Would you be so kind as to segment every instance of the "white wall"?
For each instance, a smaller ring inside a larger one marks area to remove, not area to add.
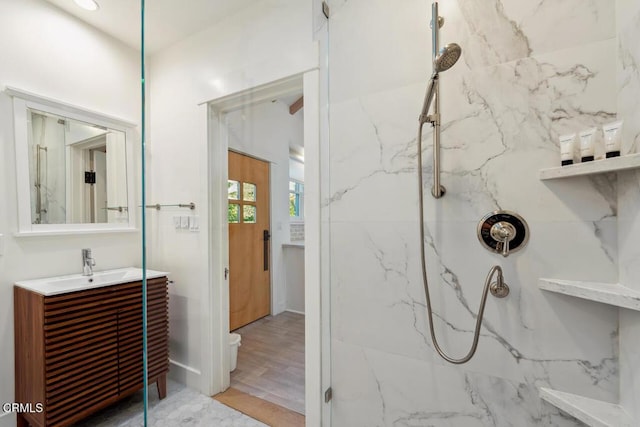
[[[272,314],[275,315],[287,309],[286,286],[286,277],[283,244],[290,241],[288,199],[289,201],[289,147],[293,144],[300,144],[303,138],[303,123],[301,114],[289,115],[289,106],[280,101],[273,103],[269,101],[251,107],[229,113],[226,118],[229,138],[229,148],[245,154],[270,162],[271,243],[272,267],[271,281],[272,291]]]
[[[290,178],[304,183],[304,164],[302,161],[290,159],[289,164],[289,174]]]
[[[8,85],[90,109],[136,121],[140,118],[139,73],[138,58],[136,52],[92,29],[42,0],[0,0],[0,86]],[[17,238],[12,235],[17,229],[17,203],[12,101],[6,94],[0,92],[0,194],[0,233],[5,237],[5,254],[0,257],[0,376],[0,402],[12,402],[14,392],[13,321],[13,281],[24,279],[81,272],[81,248],[91,247],[97,263],[96,269],[105,269],[131,265],[140,266],[140,237],[139,233]],[[0,427],[15,426],[14,416],[0,416]]]
[[[459,358],[469,349],[484,278],[491,265],[502,265],[512,293],[504,301],[489,297],[478,352],[466,365],[450,365],[436,355],[429,335],[420,265],[416,146],[417,120],[431,68],[430,1],[351,0],[333,3],[330,25],[330,162],[323,174],[330,173],[331,195],[326,201],[331,227],[331,257],[333,426],[407,425],[470,426],[575,426],[576,422],[540,400],[537,388],[543,386],[608,401],[617,401],[619,392],[617,352],[618,312],[613,307],[541,291],[537,285],[539,277],[615,281],[618,275],[616,177],[579,178],[548,183],[539,181],[538,169],[559,165],[558,135],[614,121],[616,113],[616,38],[615,9],[609,0],[548,2],[517,0],[486,1],[464,0],[439,2],[445,20],[440,43],[458,42],[462,47],[462,57],[454,67],[440,75],[442,100],[442,183],[448,190],[442,199],[431,198],[431,131],[424,127],[426,256],[435,313],[435,331],[446,351]],[[527,247],[505,259],[482,248],[475,234],[479,219],[496,209],[516,210],[529,222],[531,237]]]
[[[203,331],[215,330],[221,321],[228,328],[228,318],[214,319],[214,313],[206,312],[211,290],[207,268],[215,254],[209,253],[209,197],[207,193],[208,159],[207,106],[200,103],[311,69],[317,66],[317,50],[312,41],[310,24],[311,2],[296,0],[264,0],[154,55],[150,59],[150,111],[149,156],[150,175],[149,200],[162,203],[196,202],[195,214],[201,217],[199,233],[177,232],[172,225],[173,210],[150,213],[149,258],[151,267],[172,272],[175,283],[170,289],[170,344],[172,360],[184,366],[173,365],[172,373],[203,392],[212,393],[209,378],[212,361],[203,361],[203,357],[210,357],[210,350],[202,341]],[[223,337],[216,337],[215,343],[223,343]]]

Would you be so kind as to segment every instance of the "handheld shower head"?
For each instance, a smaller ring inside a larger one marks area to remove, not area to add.
[[[453,66],[457,62],[461,55],[461,47],[455,43],[450,43],[443,47],[440,51],[433,64],[434,68],[425,97],[421,114],[419,118],[420,123],[424,123],[427,121],[428,111],[434,96],[436,83],[439,77],[439,73],[447,70]]]
[[[434,72],[430,80],[425,97],[421,113],[419,117],[419,121],[421,124],[427,122],[428,118],[428,111],[434,96],[435,92],[435,84],[438,78],[438,73]]]
[[[461,48],[458,44],[454,43],[450,43],[443,47],[440,51],[434,62],[434,73],[437,73],[445,71],[452,67],[458,60],[461,55]]]

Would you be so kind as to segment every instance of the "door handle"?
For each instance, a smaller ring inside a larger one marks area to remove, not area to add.
[[[268,271],[269,269],[269,240],[271,236],[270,235],[269,230],[263,230],[263,257],[264,263],[263,267],[264,271]]]

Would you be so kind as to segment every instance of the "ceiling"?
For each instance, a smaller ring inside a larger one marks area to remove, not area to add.
[[[145,4],[145,45],[147,52],[152,53],[171,45],[178,41],[198,32],[234,13],[257,2],[259,0],[148,0]],[[136,49],[140,49],[140,2],[133,0],[97,0],[100,6],[99,10],[92,12],[82,9],[75,4],[73,0],[45,0]]]
[[[154,53],[192,35],[241,10],[257,3],[262,0],[145,0],[145,45],[147,53]],[[132,47],[140,50],[140,1],[134,0],[96,0],[100,6],[99,10],[93,12],[85,10],[77,6],[73,0],[44,0],[50,3]],[[301,91],[292,95],[278,97],[278,101],[290,106],[302,95]],[[190,6],[184,8],[185,3]]]

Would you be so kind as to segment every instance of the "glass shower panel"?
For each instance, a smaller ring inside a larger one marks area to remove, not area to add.
[[[305,380],[318,392],[320,379],[305,379],[305,347],[304,280],[298,280],[296,309],[283,286],[285,246],[303,250],[305,209],[318,204],[319,195],[327,199],[328,182],[304,184],[312,198],[296,201],[295,245],[288,245],[292,239],[289,205],[289,159],[293,152],[302,162],[308,142],[322,132],[323,148],[314,140],[307,158],[328,165],[326,93],[317,94],[319,83],[326,91],[326,23],[318,0],[225,0],[213,2],[99,1],[87,10],[80,9],[75,3],[91,6],[92,1],[38,0],[0,2],[0,56],[5,60],[0,68],[0,82],[20,82],[22,91],[57,101],[71,112],[76,107],[130,124],[135,130],[123,149],[112,150],[109,143],[96,144],[87,137],[86,149],[72,154],[66,142],[54,153],[40,133],[41,153],[23,166],[44,173],[30,184],[38,225],[45,225],[44,217],[67,223],[71,214],[107,224],[135,218],[134,230],[115,233],[79,233],[73,237],[41,236],[43,248],[14,241],[7,247],[24,247],[21,258],[5,253],[6,277],[29,279],[28,272],[38,277],[80,273],[81,249],[91,248],[96,264],[93,277],[77,279],[103,293],[91,296],[92,312],[72,311],[91,323],[91,329],[73,326],[74,352],[58,343],[57,363],[86,362],[74,371],[74,388],[63,388],[69,379],[58,376],[50,394],[74,403],[68,413],[56,412],[54,421],[78,426],[153,425],[171,413],[178,423],[235,418],[238,413],[215,412],[209,396],[228,383],[237,387],[251,347],[249,331],[232,329],[246,339],[241,346],[231,331],[232,306],[247,303],[257,307],[254,320],[286,313],[296,326],[294,345],[286,340],[273,342],[277,348],[289,347],[293,372],[274,372],[273,384],[286,377],[293,397],[281,404],[301,416],[306,410]],[[267,165],[262,181],[250,177],[229,185],[228,151],[239,152]],[[266,285],[244,301],[233,283],[251,263],[250,277],[264,277]],[[56,169],[55,184],[68,180],[77,191],[48,191],[39,203],[35,186],[52,186],[54,178],[44,172],[54,172],[53,157],[77,169]],[[126,165],[137,174],[119,182],[134,182],[135,191],[122,192],[110,180],[111,172],[120,177]],[[235,240],[231,229],[245,225],[254,234],[249,241]],[[111,202],[108,195],[114,191],[120,196],[133,194],[134,203]],[[303,277],[304,257],[298,251],[292,268]],[[71,127],[61,116],[47,124],[47,129]],[[200,409],[173,412],[172,407],[194,401]],[[0,99],[5,116],[11,108],[9,95],[1,91]],[[125,156],[125,162],[113,164],[110,150]],[[14,394],[0,390],[0,400],[10,402]],[[252,251],[239,257],[233,254],[233,246]],[[50,263],[42,263],[42,251],[50,247]],[[116,305],[103,312],[95,308],[107,301]],[[328,386],[329,369],[323,369],[322,386]],[[13,378],[13,374],[0,366],[0,377]],[[103,369],[92,364],[100,359],[111,363]],[[29,119],[42,129],[41,115]],[[97,125],[91,129],[101,135],[108,131]],[[6,117],[5,129],[11,134],[11,119]],[[316,41],[324,43],[319,60]],[[231,341],[238,351],[232,363]],[[228,301],[209,297],[230,294]],[[130,266],[135,271],[107,271]],[[6,160],[4,171],[17,167]],[[13,356],[5,351],[0,358],[7,361]],[[310,404],[320,407],[320,395]],[[262,384],[262,397],[270,390]],[[171,380],[164,376],[170,366]]]
[[[140,215],[140,208],[129,203],[128,182],[139,180],[126,170],[140,171],[140,59],[138,2],[124,2],[124,10],[107,17],[112,2],[105,1],[96,12],[83,11],[73,1],[7,1],[0,1],[1,110],[0,115],[3,151],[0,162],[3,172],[3,205],[1,217],[2,239],[8,250],[2,253],[2,311],[5,315],[0,324],[5,333],[25,322],[35,311],[13,303],[16,290],[10,283],[37,278],[50,278],[54,291],[34,290],[34,299],[41,301],[40,322],[29,323],[30,334],[16,334],[16,343],[32,337],[39,345],[37,352],[15,353],[13,344],[0,348],[0,377],[6,380],[0,388],[0,401],[29,405],[34,411],[0,414],[3,423],[23,425],[72,425],[76,426],[121,425],[129,417],[143,413],[141,390],[142,328],[140,252],[142,247],[139,229],[127,229],[129,217]],[[35,231],[28,237],[14,235],[16,215],[4,215],[16,207],[21,180],[25,182],[25,204]],[[41,376],[20,375],[18,365],[32,362],[30,373],[41,372]],[[123,16],[129,16],[133,41],[120,25]],[[118,231],[93,226],[124,223]],[[25,146],[14,146],[15,135],[24,135]],[[16,152],[25,151],[24,162],[17,165]],[[23,114],[24,127],[13,126]],[[119,130],[124,127],[137,129],[129,134]],[[136,188],[135,205],[140,204],[139,192]],[[18,177],[26,170],[25,181]],[[22,103],[23,109],[11,108]],[[103,122],[113,123],[113,129]]]
[[[252,353],[250,328],[242,326],[265,317],[289,324],[279,317],[288,308],[286,315],[294,319],[296,343],[276,340],[270,344],[283,349],[298,346],[289,353],[293,374],[279,371],[269,372],[275,384],[286,378],[291,385],[281,392],[293,397],[276,403],[302,415],[305,411],[304,309],[304,280],[297,280],[298,309],[286,305],[281,277],[286,275],[283,246],[291,241],[289,203],[289,158],[293,152],[303,160],[307,134],[318,133],[318,117],[309,125],[306,118],[321,109],[317,94],[319,61],[314,36],[314,11],[318,13],[319,2],[307,0],[264,1],[234,0],[211,2],[146,2],[145,16],[146,108],[147,160],[143,177],[147,187],[146,204],[186,204],[194,201],[195,209],[176,207],[147,210],[144,216],[148,231],[144,237],[148,269],[169,271],[174,284],[169,285],[169,344],[171,376],[166,399],[158,399],[154,384],[149,384],[147,418],[150,425],[165,416],[174,399],[210,403],[210,394],[222,392],[221,384],[242,387],[242,373],[252,365],[246,362],[260,352]],[[240,171],[238,178],[228,153],[240,153],[261,164],[263,175],[258,181],[252,166]],[[199,410],[175,413],[176,424],[185,419],[218,418],[207,403]],[[244,389],[249,395],[272,396],[268,385],[255,383]],[[152,358],[153,325],[147,319],[148,358]],[[304,256],[296,252],[294,269],[303,277]],[[304,231],[303,214],[306,204],[300,202],[297,229]],[[229,294],[227,301],[209,296]],[[299,231],[296,251],[302,251]]]

